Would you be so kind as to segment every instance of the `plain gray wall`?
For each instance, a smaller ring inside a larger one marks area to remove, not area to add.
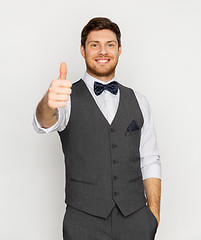
[[[39,135],[32,128],[32,116],[37,104],[48,88],[52,80],[58,77],[60,61],[66,61],[68,69],[68,79],[74,82],[84,75],[85,67],[84,61],[79,52],[80,42],[80,35],[82,28],[93,16],[104,16],[108,17],[119,25],[122,32],[122,39],[123,51],[118,65],[117,76],[118,81],[127,86],[131,87],[144,94],[148,99],[153,112],[162,164],[162,191],[161,220],[156,239],[161,240],[201,240],[200,220],[201,208],[200,201],[201,197],[200,188],[201,175],[200,171],[201,165],[200,161],[201,149],[200,145],[201,121],[200,105],[201,53],[201,2],[193,0],[146,0],[142,1],[132,0],[119,1],[115,0],[94,1],[90,0],[81,1],[75,0],[52,0],[18,1],[10,0],[1,2],[0,11],[1,36],[0,40],[1,118],[0,185],[0,240],[62,240],[62,222],[65,209],[64,198],[64,161],[59,138],[57,133]]]

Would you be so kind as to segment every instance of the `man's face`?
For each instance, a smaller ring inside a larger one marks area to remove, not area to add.
[[[108,81],[112,79],[114,77],[115,71],[116,66],[118,62],[118,59],[121,53],[121,47],[118,47],[118,43],[117,40],[116,35],[113,31],[106,29],[103,30],[93,31],[89,33],[89,34],[86,40],[85,47],[81,46],[81,53],[85,60],[87,68],[87,72],[94,77],[100,79],[104,81]]]

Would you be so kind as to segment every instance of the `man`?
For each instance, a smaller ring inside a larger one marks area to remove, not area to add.
[[[53,80],[46,94],[38,104],[33,123],[37,132],[45,132],[58,131],[62,144],[62,148],[65,156],[66,176],[66,201],[67,206],[63,224],[63,240],[153,240],[159,223],[161,182],[160,163],[152,116],[147,102],[144,96],[117,82],[115,76],[115,71],[121,51],[121,35],[118,25],[106,18],[93,18],[83,29],[81,35],[81,53],[86,63],[86,72],[83,78],[73,84],[66,79],[67,71],[66,64],[62,63],[60,67],[60,75],[58,79]]]

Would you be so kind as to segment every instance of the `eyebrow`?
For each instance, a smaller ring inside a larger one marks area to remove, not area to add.
[[[86,44],[90,44],[92,42],[99,43],[101,41],[90,40],[92,41],[90,41]],[[115,40],[111,40],[106,42],[109,43],[113,42],[117,43],[117,41]]]

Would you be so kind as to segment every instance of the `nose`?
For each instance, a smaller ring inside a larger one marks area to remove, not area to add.
[[[102,45],[101,47],[100,45],[100,49],[99,53],[100,55],[104,55],[107,54],[107,50],[106,46]]]

